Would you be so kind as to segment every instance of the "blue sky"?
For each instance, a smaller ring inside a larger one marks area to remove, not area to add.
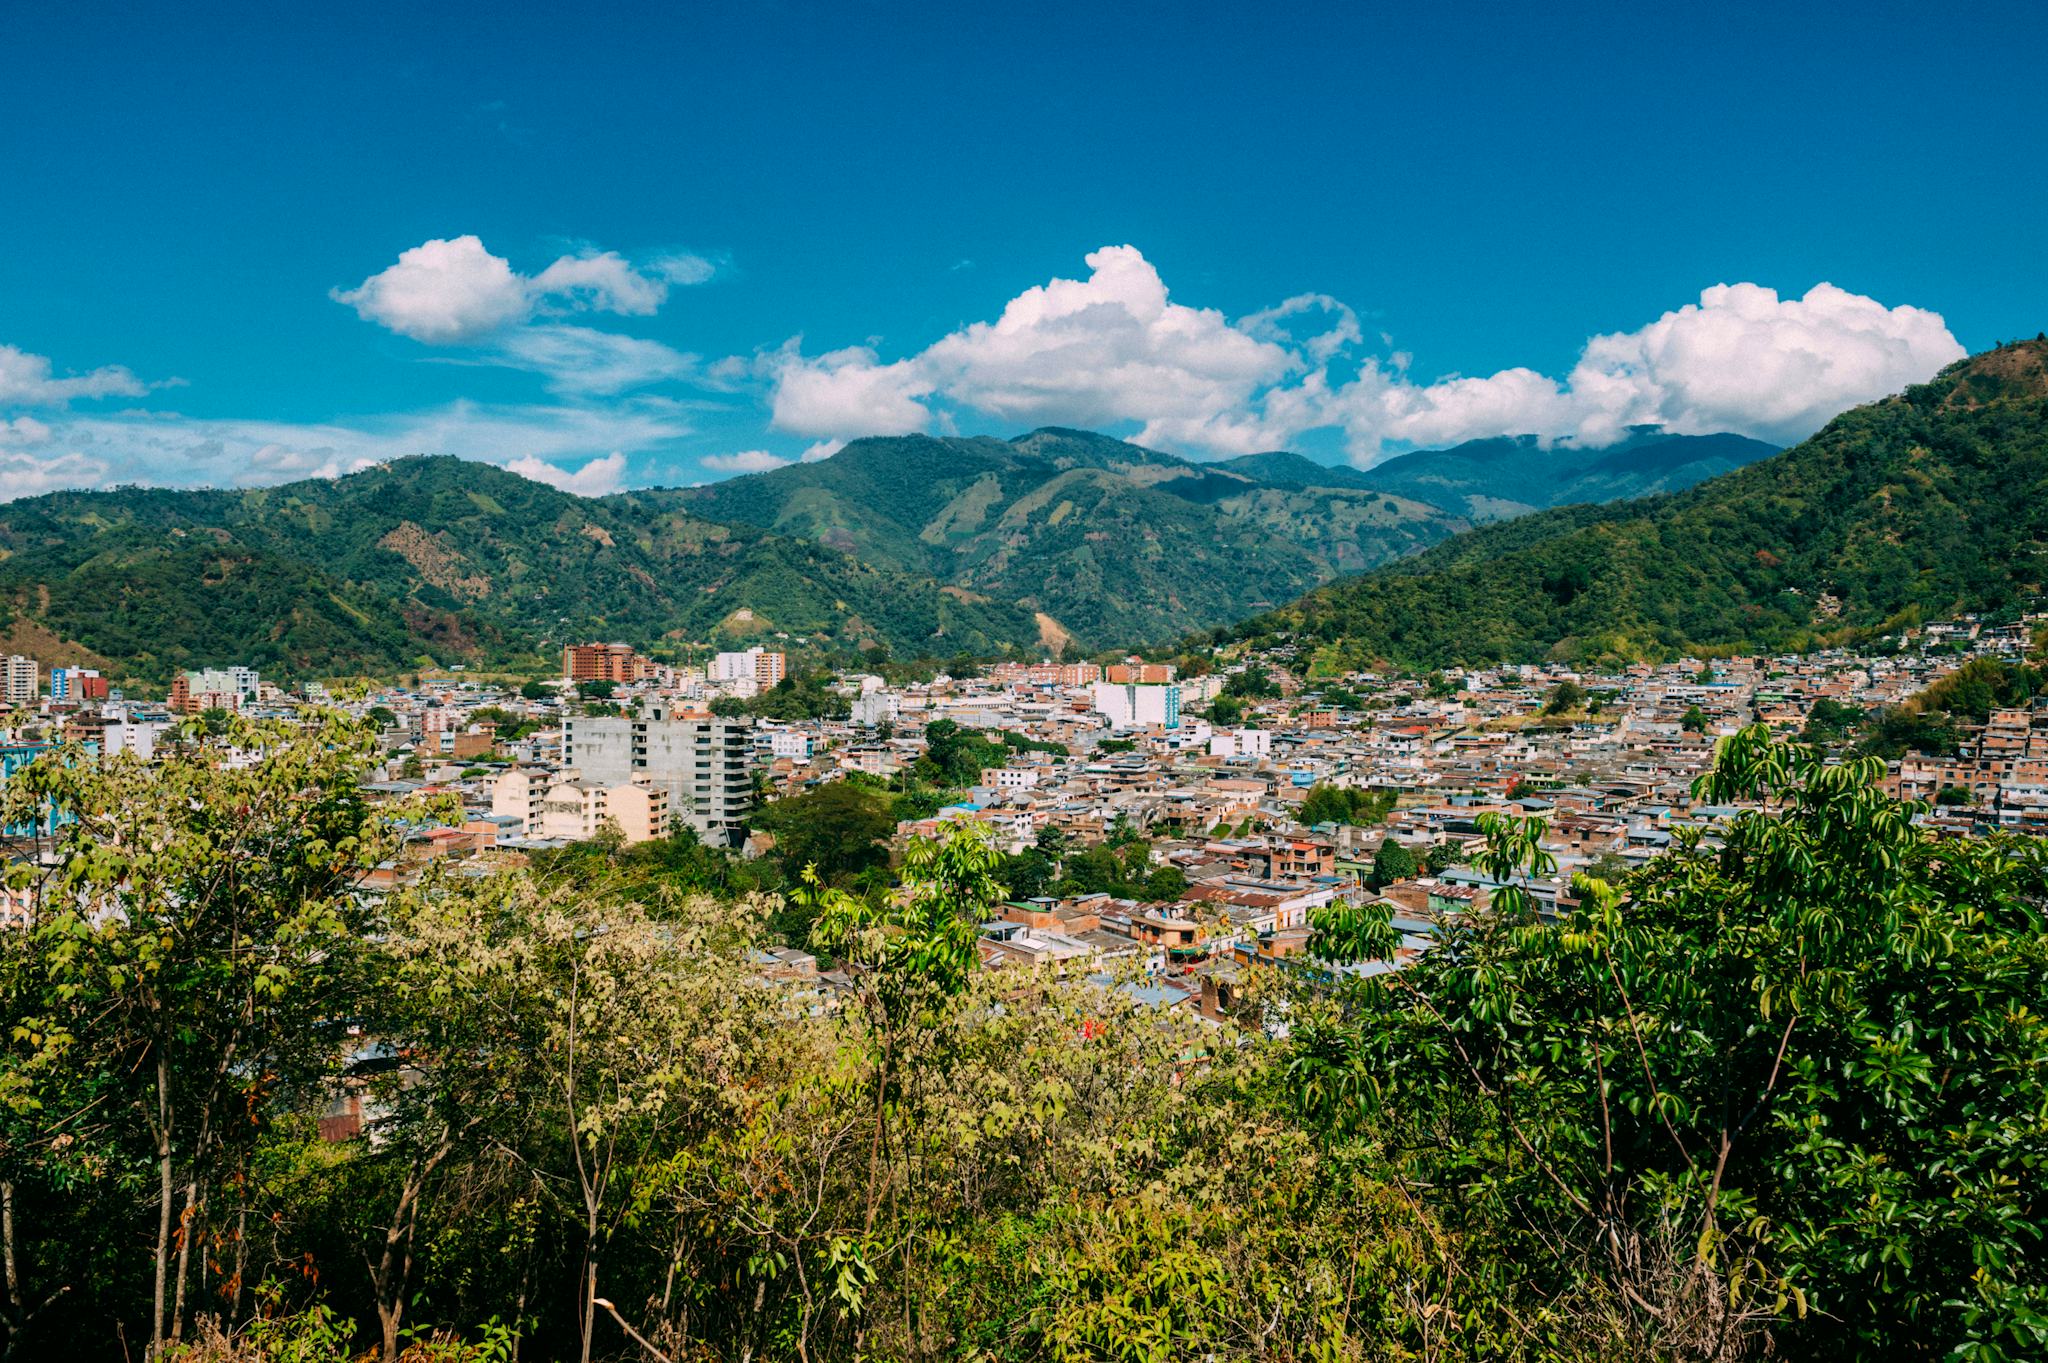
[[[1924,376],[1957,353],[2048,326],[2048,171],[2032,142],[2048,7],[1986,5],[1938,18],[1912,7],[1034,6],[741,4],[596,8],[408,6],[26,7],[12,18],[0,199],[0,496],[99,482],[268,482],[424,448],[494,459],[585,489],[691,481],[828,451],[849,435],[906,428],[1006,434],[1052,422],[1105,428],[1199,458],[1283,445],[1367,463],[1391,450],[1514,429],[1598,442],[1634,420],[1796,439],[1839,408]]]

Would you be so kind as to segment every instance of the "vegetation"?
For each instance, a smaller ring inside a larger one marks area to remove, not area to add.
[[[2048,535],[2048,342],[2026,341],[1971,358],[1903,395],[1844,413],[1803,445],[1678,493],[1610,507],[1574,507],[1542,512],[1460,536],[1401,564],[1325,588],[1242,627],[1247,637],[1295,634],[1334,666],[1383,659],[1414,667],[1560,659],[1606,662],[1669,658],[1709,650],[1796,649],[1834,640],[1874,638],[1920,620],[1965,612],[2012,614],[2039,593],[2038,547]]]
[[[1335,786],[1325,782],[1319,782],[1310,788],[1298,814],[1300,823],[1312,826],[1327,823],[1369,826],[1381,823],[1393,809],[1399,797],[1394,791],[1369,791],[1361,788]]]
[[[950,596],[930,577],[871,567],[823,546],[703,521],[649,493],[582,499],[488,464],[445,457],[406,458],[343,477],[240,491],[119,490],[57,493],[14,501],[0,530],[0,604],[39,622],[117,675],[164,683],[173,669],[234,658],[279,674],[402,672],[429,659],[516,662],[530,670],[565,643],[618,636],[746,639],[782,629],[852,646],[877,641],[912,650],[941,638],[951,650],[1036,640],[1038,629],[1028,609]]]
[[[57,752],[13,776],[0,818],[70,814],[10,876],[46,890],[29,922],[0,933],[0,1185],[8,1276],[0,1339],[13,1357],[307,1363],[365,1352],[428,1363],[585,1359],[1433,1359],[1437,1360],[2034,1359],[2048,1349],[2042,1162],[2048,1159],[2048,848],[2021,839],[1933,840],[1880,788],[1882,764],[1773,742],[1761,728],[1727,739],[1697,798],[1748,807],[1714,846],[1691,834],[1641,870],[1576,881],[1577,907],[1542,922],[1511,882],[1550,873],[1537,821],[1487,816],[1479,869],[1505,887],[1402,970],[1355,978],[1324,967],[1391,956],[1397,944],[1385,911],[1334,904],[1315,920],[1314,965],[1246,978],[1245,1019],[1286,1016],[1287,1028],[1221,1028],[1084,977],[976,968],[978,927],[1016,886],[972,825],[911,848],[886,893],[801,872],[784,917],[845,973],[841,994],[768,979],[773,901],[732,878],[753,873],[683,833],[638,848],[578,847],[493,876],[432,874],[399,892],[363,894],[359,882],[429,810],[365,804],[371,737],[339,719],[301,730],[228,719],[242,763],[185,735],[154,766]],[[1147,849],[1131,827],[1082,852],[1050,833],[1035,850],[1066,880],[1133,876]]]

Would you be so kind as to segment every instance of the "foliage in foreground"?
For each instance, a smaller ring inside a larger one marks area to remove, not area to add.
[[[9,1036],[0,1082],[0,1177],[10,1258],[4,1346],[12,1356],[309,1363],[369,1352],[419,1363],[549,1359],[1730,1359],[1754,1355],[2014,1359],[2042,1354],[2041,1192],[2047,1059],[2041,850],[2025,843],[1927,841],[1860,763],[1831,767],[1752,732],[1730,741],[1701,794],[1762,809],[1619,884],[1582,881],[1576,910],[1541,923],[1508,891],[1402,973],[1331,987],[1303,974],[1260,981],[1247,1014],[1290,1026],[1236,1030],[1157,1010],[1103,983],[976,968],[976,935],[1008,865],[969,833],[912,848],[889,895],[806,882],[791,910],[851,981],[837,996],[763,973],[771,898],[704,896],[687,860],[576,857],[374,897],[346,892],[402,831],[353,795],[361,741],[343,726],[236,730],[246,767],[208,746],[173,749],[157,769],[57,759],[9,787],[10,818],[58,798],[82,820],[50,847],[51,897],[32,925],[0,936]],[[1324,958],[1381,956],[1393,946],[1387,921],[1352,910],[1319,924]],[[1483,863],[1500,880],[1542,865],[1533,823],[1496,823]],[[361,1101],[365,1129],[350,1133],[316,1126]]]

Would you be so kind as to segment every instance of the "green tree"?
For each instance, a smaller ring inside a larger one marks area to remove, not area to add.
[[[887,844],[896,827],[881,795],[847,781],[829,782],[808,793],[768,803],[756,810],[748,822],[755,829],[775,836],[777,853],[792,883],[809,867],[815,867],[819,878],[828,884],[844,883],[862,871],[887,864]]]
[[[101,763],[74,747],[46,755],[11,777],[0,794],[0,819],[13,828],[46,825],[54,809],[64,811],[37,861],[17,863],[10,878],[43,906],[26,932],[49,984],[44,1046],[65,1037],[71,1062],[130,1076],[153,1171],[154,1232],[148,1336],[151,1359],[181,1337],[190,1313],[192,1250],[201,1229],[233,1202],[250,1132],[248,1117],[278,1086],[303,1081],[330,1063],[338,1037],[322,1023],[357,971],[365,921],[356,883],[397,845],[391,823],[372,814],[359,784],[375,753],[368,729],[331,712],[304,726],[226,717],[222,737],[253,760],[233,761],[227,746],[202,743],[203,726],[190,724],[146,766],[127,756]]]
[[[1709,726],[1708,716],[1699,705],[1691,705],[1685,712],[1681,720],[1681,726],[1684,731],[1695,733],[1704,734]]]
[[[1456,1175],[1531,1238],[1588,1247],[1575,1294],[1617,1352],[1715,1358],[1755,1347],[1768,1328],[1780,1351],[1810,1357],[2015,1359],[2039,1353],[2044,1285],[2029,1256],[2048,1208],[2010,1169],[2048,1153],[2048,1127],[2001,1118],[2048,1101],[2048,1033],[2033,1012],[2048,974],[2048,859],[2034,843],[1929,839],[1911,821],[1917,807],[1885,797],[1883,762],[1866,758],[1830,766],[1811,748],[1776,743],[1761,725],[1724,740],[1696,798],[1749,806],[1717,848],[1689,835],[1674,853],[1618,884],[1578,877],[1580,906],[1554,927],[1537,921],[1512,886],[1496,893],[1494,911],[1446,927],[1438,949],[1395,977],[1396,988],[1361,988],[1353,1021],[1331,1012],[1296,1030],[1296,1081],[1329,1123],[1450,1124],[1410,1148],[1418,1179]],[[1497,879],[1542,871],[1541,822],[1488,818],[1484,868]]]
[[[1413,853],[1393,837],[1383,839],[1375,855],[1368,881],[1371,888],[1378,889],[1398,881],[1414,877],[1417,872],[1417,862]]]

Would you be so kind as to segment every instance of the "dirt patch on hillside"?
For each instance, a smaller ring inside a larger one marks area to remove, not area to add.
[[[489,595],[492,585],[488,576],[462,572],[466,565],[460,556],[449,549],[415,523],[405,520],[378,541],[379,546],[401,556],[428,583],[463,599],[476,600]]]

